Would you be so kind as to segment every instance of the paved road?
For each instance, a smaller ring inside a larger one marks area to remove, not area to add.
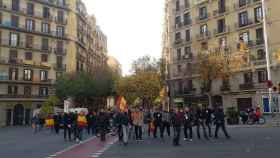
[[[189,157],[194,158],[254,158],[275,157],[279,157],[280,137],[280,128],[241,128],[230,128],[228,129],[233,138],[229,141],[222,137],[218,140],[213,140],[209,141],[203,140],[197,140],[195,137],[193,142],[182,142],[182,146],[178,147],[173,147],[171,144],[171,138],[166,138],[164,141],[159,139],[148,139],[145,136],[145,141],[140,143],[132,142],[126,147],[117,143],[114,144],[116,137],[109,137],[105,144],[94,138],[90,138],[90,140],[69,150],[52,157],[55,158],[87,158],[91,157],[100,158],[168,158],[172,157],[181,158]],[[62,135],[59,136],[51,135],[45,132],[33,136],[31,129],[27,128],[7,128],[5,129],[0,129],[0,157],[7,158],[45,158],[73,145],[75,143],[64,142]]]
[[[1,128],[0,131],[0,158],[45,158],[49,156],[49,155],[57,152],[75,144],[74,142],[65,142],[63,138],[63,132],[62,130],[60,135],[50,134],[50,131],[44,131],[37,134],[33,134],[31,128],[15,127],[11,127],[13,128]]]
[[[129,144],[127,147],[121,146],[117,144],[113,146],[102,155],[100,155],[100,158],[187,158],[185,157],[194,158],[260,158],[279,157],[280,145],[280,128],[230,128],[229,131],[232,136],[232,140],[227,140],[221,137],[221,139],[208,141],[204,140],[198,140],[194,137],[194,142],[182,142],[182,146],[178,147],[173,147],[171,144],[171,138],[164,141],[160,140],[150,139],[138,144],[134,142]]]

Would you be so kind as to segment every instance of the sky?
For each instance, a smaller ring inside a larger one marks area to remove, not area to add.
[[[130,66],[133,61],[138,58],[145,55],[149,55],[153,57],[160,58],[161,54],[162,40],[162,36],[164,13],[164,0],[82,0],[86,5],[88,13],[96,16],[97,21],[97,25],[99,25],[108,38],[108,54],[115,57],[119,61],[122,66],[122,70],[124,75],[129,74]]]

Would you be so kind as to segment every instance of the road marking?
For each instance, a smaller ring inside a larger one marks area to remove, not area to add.
[[[49,155],[49,158],[53,158],[59,155],[72,149],[76,147],[86,143],[96,138],[96,136],[94,136],[90,138],[82,142],[83,143],[74,144],[71,146],[67,148],[57,152],[55,154]]]
[[[106,151],[114,144],[119,140],[117,138],[115,139],[111,142],[107,144],[104,148],[101,149],[97,152],[95,153],[90,157],[94,158],[98,158],[100,156]]]

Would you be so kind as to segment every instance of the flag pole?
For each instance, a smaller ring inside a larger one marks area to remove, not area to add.
[[[266,7],[265,0],[261,0],[262,2],[262,6],[263,22],[263,26],[264,42],[265,46],[266,60],[267,76],[268,78],[267,79],[272,82],[271,72],[270,65],[270,56],[268,43],[267,26],[267,22]],[[273,112],[272,107],[272,87],[268,87],[269,89],[269,108],[270,112]]]

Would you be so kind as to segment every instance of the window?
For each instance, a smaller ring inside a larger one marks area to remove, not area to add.
[[[203,7],[199,8],[199,19],[202,20],[206,19],[207,17],[207,8],[206,7]]]
[[[8,94],[11,95],[17,95],[18,93],[18,87],[17,86],[13,86],[9,85],[8,88]]]
[[[219,39],[219,42],[220,48],[226,48],[227,46],[227,38],[225,37],[223,37]]]
[[[26,29],[29,31],[34,31],[35,29],[35,21],[30,19],[27,19],[26,22]]]
[[[189,8],[190,6],[190,0],[184,0],[185,4],[184,2],[185,6],[185,8]]]
[[[12,15],[11,18],[11,23],[12,27],[18,27],[19,25],[19,17],[17,16]]]
[[[24,69],[24,80],[27,81],[32,81],[33,77],[33,71],[30,69]]]
[[[65,0],[58,0],[57,3],[59,6],[65,6]]]
[[[182,66],[181,65],[177,65],[177,72],[180,73],[182,72]]]
[[[258,51],[257,49],[257,60],[264,60],[266,55],[264,50],[263,49],[259,49]]]
[[[47,7],[43,7],[43,18],[47,18],[46,19],[50,18],[50,9]]]
[[[18,80],[18,68],[9,68],[9,80]]]
[[[263,83],[267,81],[267,74],[266,70],[259,70],[258,73],[258,81],[259,83]]]
[[[242,7],[246,5],[247,4],[247,0],[239,0],[239,7]]]
[[[200,34],[205,36],[206,35],[207,35],[208,30],[207,25],[208,24],[204,24],[200,26]]]
[[[225,23],[225,19],[219,19],[217,22],[217,27],[218,25],[217,29],[218,27],[218,33],[222,33],[226,31],[225,26],[226,28]]]
[[[57,15],[57,21],[61,23],[65,22],[64,21],[64,11],[62,10],[58,10]]]
[[[185,55],[190,54],[191,54],[191,47],[186,47],[184,48],[185,52]]]
[[[191,39],[190,30],[186,30],[185,33],[186,38],[185,36],[186,40],[186,41],[190,41]]]
[[[32,90],[31,86],[24,86],[24,96],[31,96]]]
[[[248,44],[250,39],[249,36],[249,32],[242,32],[244,33],[240,34],[240,39],[244,41],[242,42],[246,42],[244,43]]]
[[[42,38],[42,50],[48,51],[49,49],[49,39],[45,38]]]
[[[28,15],[33,16],[34,14],[34,4],[32,3],[27,3],[27,13]]]
[[[41,54],[41,62],[48,62],[48,54]]]
[[[64,27],[60,26],[57,26],[57,36],[62,37],[64,36]]]
[[[255,18],[255,22],[261,22],[263,17],[262,8],[263,7],[258,7],[254,9]]]
[[[48,71],[44,70],[41,70],[40,73],[40,80],[43,81],[47,81],[48,79]]]
[[[57,56],[57,66],[58,68],[62,68],[63,66],[63,60],[62,56]]]
[[[224,13],[226,10],[226,5],[225,0],[219,0],[218,3],[218,12],[220,13]]]
[[[25,60],[32,60],[32,52],[26,52],[25,55]]]
[[[244,73],[244,81],[245,85],[247,83],[253,83],[253,76],[252,72],[246,72],[248,73]]]
[[[12,0],[12,10],[17,11],[19,11],[20,5],[19,0]]]
[[[239,13],[239,27],[241,27],[245,26],[249,24],[248,13],[246,10],[245,12],[243,12]]]
[[[56,45],[57,49],[57,53],[58,53],[62,54],[64,49],[64,45],[63,41],[58,40],[57,43],[57,47]]]
[[[263,30],[263,28],[259,28],[257,29],[256,30],[256,44],[259,45],[264,43]]]
[[[0,24],[2,24],[2,12],[0,12]],[[2,0],[0,0],[0,1],[1,1]]]
[[[33,36],[29,35],[26,35],[26,48],[32,48],[33,46]]]
[[[182,38],[181,37],[181,33],[179,32],[178,31],[175,35],[175,39],[176,41],[180,41]]]
[[[178,48],[177,51],[177,60],[180,61],[181,59],[181,48]]]
[[[176,3],[176,11],[179,11],[180,9],[180,0],[177,0]]]
[[[17,58],[18,54],[16,50],[10,50],[9,58],[9,62],[12,63],[16,63],[17,62]]]
[[[183,94],[183,80],[182,82],[181,80],[177,82],[177,87],[176,90],[177,88],[177,93],[182,94]]]
[[[175,24],[181,26],[181,16],[177,16],[175,19]],[[178,26],[177,25],[177,27],[178,27]]]
[[[42,32],[45,33],[50,33],[50,24],[46,23],[42,23]]]
[[[11,46],[15,47],[19,45],[19,34],[17,33],[10,33],[10,46]]]
[[[184,25],[190,25],[191,24],[191,20],[190,13],[185,13],[184,16]]]
[[[61,72],[56,72],[56,79],[60,79],[58,78],[62,77],[63,73]]]
[[[39,90],[39,95],[42,96],[48,96],[48,88],[46,87],[40,87]]]

